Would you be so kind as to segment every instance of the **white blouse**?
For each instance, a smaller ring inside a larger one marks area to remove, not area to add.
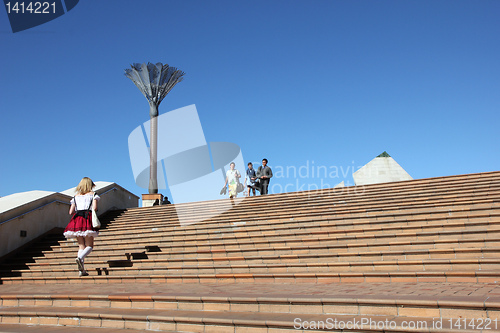
[[[241,176],[238,170],[236,169],[233,170],[229,169],[226,173],[226,175],[228,182],[229,185],[233,185],[239,182],[238,178],[241,177]],[[240,177],[237,177],[238,176]]]
[[[76,210],[88,210],[93,199],[93,194],[89,193],[85,195],[78,195],[71,199],[70,203],[75,205],[75,198],[76,200]],[[95,198],[95,200],[99,200],[100,198],[96,193]]]

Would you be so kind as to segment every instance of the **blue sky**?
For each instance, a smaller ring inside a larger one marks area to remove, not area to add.
[[[149,118],[147,100],[123,73],[134,62],[164,62],[186,71],[185,79],[175,87],[159,106],[160,114],[195,103],[207,142],[232,142],[240,145],[245,161],[259,162],[265,156],[274,170],[302,170],[302,176],[281,171],[271,182],[271,192],[277,193],[288,184],[288,190],[302,190],[345,182],[352,185],[352,172],[386,150],[415,179],[499,170],[500,70],[500,1],[420,1],[327,1],[236,1],[86,0],[58,19],[25,31],[12,34],[5,9],[0,8],[0,105],[1,129],[0,196],[31,190],[61,191],[75,186],[84,175],[96,181],[114,181],[139,196],[148,191],[135,185],[128,150],[128,135]],[[312,166],[338,170],[338,175],[312,176]]]

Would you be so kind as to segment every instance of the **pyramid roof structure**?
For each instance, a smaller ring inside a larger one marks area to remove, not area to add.
[[[352,174],[356,185],[365,185],[381,183],[393,182],[410,180],[414,179],[385,151],[379,155],[364,166]]]

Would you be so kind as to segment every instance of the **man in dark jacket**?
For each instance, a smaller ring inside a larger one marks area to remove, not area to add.
[[[270,177],[271,179],[273,175],[271,168],[267,166],[268,160],[264,158],[262,161],[262,165],[258,168],[257,172],[257,176],[260,180],[261,194],[262,195],[268,194],[268,186],[270,181]]]

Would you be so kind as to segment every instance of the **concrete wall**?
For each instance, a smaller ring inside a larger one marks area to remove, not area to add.
[[[108,183],[108,185],[105,184],[96,190],[96,192],[101,198],[98,204],[98,216],[101,215],[110,210],[122,209],[134,207],[138,207],[139,197],[133,194],[115,183]],[[99,187],[100,182],[96,182],[96,185]]]
[[[14,195],[1,198],[0,207],[0,259],[4,256],[42,235],[55,228],[65,228],[70,219],[69,211],[72,195],[68,195],[75,192],[68,190],[62,193],[39,191],[35,191],[20,193]],[[96,190],[101,197],[98,208],[98,215],[101,215],[110,210],[137,207],[139,198],[130,192],[115,183],[107,183],[101,182]],[[21,236],[21,231],[25,231],[27,236]]]
[[[0,221],[5,221],[0,224],[0,258],[52,229],[56,227],[65,227],[69,221],[69,197],[58,193],[54,193],[27,205],[18,207],[8,212],[9,219],[5,220],[2,215],[5,214],[0,214]],[[26,231],[26,237],[21,236],[21,231]],[[33,207],[35,204],[40,204],[37,206]],[[12,216],[14,214],[18,215]]]

